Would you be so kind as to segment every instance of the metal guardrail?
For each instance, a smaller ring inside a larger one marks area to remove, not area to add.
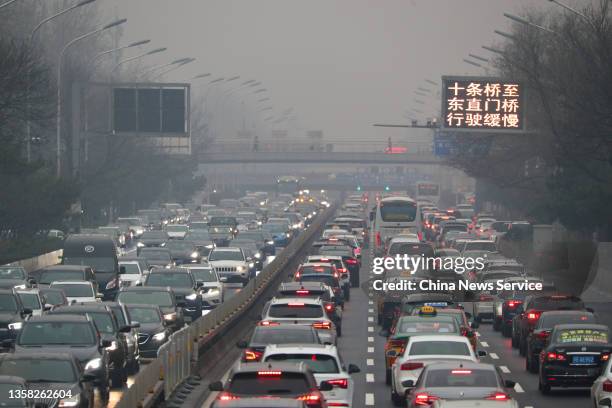
[[[115,407],[119,408],[150,407],[158,400],[168,398],[177,387],[192,374],[192,369],[197,362],[199,349],[211,341],[227,327],[231,321],[241,316],[270,284],[284,269],[293,258],[315,235],[334,211],[336,207],[332,206],[321,213],[310,226],[288,245],[283,251],[240,291],[204,316],[198,319],[189,326],[174,333],[165,344],[160,347],[158,357],[143,367],[135,377],[133,385],[123,392]]]

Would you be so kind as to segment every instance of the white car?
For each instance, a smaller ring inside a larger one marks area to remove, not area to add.
[[[18,289],[16,291],[24,307],[32,310],[32,316],[41,316],[44,310],[44,303],[42,298],[38,289]]]
[[[119,275],[120,286],[124,287],[135,286],[142,283],[145,277],[140,265],[138,261],[121,261],[120,259],[118,263],[120,276]]]
[[[436,400],[430,408],[519,408],[518,402],[514,399],[509,399],[504,401],[474,400]]]
[[[164,228],[170,239],[184,239],[189,230],[189,226],[188,225],[180,224],[167,224]]]
[[[476,240],[469,240],[464,243],[460,248],[457,248],[462,254],[467,251],[476,250],[483,251],[496,252],[497,250],[496,243],[491,240],[483,240],[480,239]]]
[[[233,247],[217,247],[212,249],[208,257],[208,262],[216,271],[220,278],[221,282],[239,282],[246,286],[250,278],[249,273],[249,267],[247,258],[241,248]]]
[[[387,255],[393,255],[401,253],[401,248],[408,244],[420,243],[419,237],[415,234],[412,234],[408,236],[405,235],[392,237],[388,242],[387,247]]]
[[[410,389],[402,385],[403,381],[410,380],[416,383],[424,367],[433,363],[460,361],[479,362],[477,355],[475,354],[468,338],[464,336],[456,335],[423,335],[419,336],[411,336],[404,350],[403,354],[399,355],[391,367],[391,396],[393,401],[397,403],[404,403],[406,400],[406,394]],[[483,351],[479,355],[487,355]]]
[[[97,293],[92,283],[88,281],[55,281],[50,284],[50,288],[57,288],[63,290],[69,303],[76,302],[76,303],[85,302],[94,302],[99,301],[102,297],[102,295]]]
[[[600,376],[596,379],[591,388],[591,399],[593,402],[592,406],[597,408],[601,407],[605,407],[607,408],[612,406],[612,366],[611,364],[612,360],[609,360],[607,364],[604,367]],[[605,402],[604,404],[600,404],[599,402]],[[601,401],[605,399],[608,401]]]
[[[189,269],[197,282],[203,285],[199,288],[204,308],[213,308],[224,302],[224,286],[219,277],[219,276],[212,266],[208,264],[190,264],[183,266],[188,269]]]
[[[333,386],[332,391],[323,391],[327,403],[333,406],[352,407],[354,390],[354,382],[350,374],[361,371],[357,366],[350,364],[346,367],[343,363],[338,353],[337,347],[332,345],[306,344],[283,344],[279,345],[268,345],[262,357],[262,362],[277,363],[281,362],[286,363],[305,363],[312,371],[316,380],[319,385],[325,380]]]

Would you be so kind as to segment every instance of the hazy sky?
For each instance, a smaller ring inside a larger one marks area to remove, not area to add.
[[[253,78],[264,83],[277,113],[293,106],[304,129],[323,129],[327,138],[383,138],[390,130],[373,128],[371,124],[377,122],[402,123],[406,108],[416,107],[414,91],[428,78],[438,81],[442,74],[483,74],[482,70],[462,62],[468,53],[490,56],[480,45],[498,43],[502,38],[493,33],[493,29],[508,30],[511,22],[502,16],[503,11],[518,13],[527,6],[557,7],[544,0],[113,0],[107,2],[110,12],[128,18],[123,42],[152,38],[152,47],[164,46],[169,48],[167,53],[151,59],[151,63],[163,63],[181,57],[196,57],[197,61],[169,75],[167,80],[184,81],[199,73],[210,72],[217,76],[241,75],[241,81]],[[250,97],[251,104],[256,103],[256,98]]]

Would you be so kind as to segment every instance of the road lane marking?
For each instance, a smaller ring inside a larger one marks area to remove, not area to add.
[[[367,359],[366,361],[366,365],[369,366],[373,366],[374,364],[374,359]]]
[[[374,322],[374,318],[373,316],[369,316],[368,318],[368,322]]]
[[[369,342],[367,343],[374,343],[374,337],[368,337],[367,341]]]
[[[495,353],[489,353],[489,355],[492,359],[497,360],[499,359],[499,356]]]
[[[506,366],[499,366],[499,368],[502,372],[503,373],[507,374],[511,372],[509,368]]]
[[[515,392],[519,393],[523,393],[525,392],[521,385],[518,383],[516,383],[514,388]]]
[[[374,313],[374,309],[373,308],[369,308],[368,311],[370,313]]]
[[[372,393],[366,393],[365,396],[365,405],[368,406],[374,406],[375,404],[374,394]]]
[[[369,300],[368,303],[369,305],[373,305],[375,303],[371,300]]]
[[[483,341],[480,342],[480,343],[482,347],[486,348],[490,346],[489,345],[487,342]]]
[[[374,327],[372,326],[368,326],[368,332],[374,332]]]
[[[368,347],[368,353],[374,353],[375,351],[374,352],[375,348],[373,347]]]
[[[374,376],[375,375],[371,373],[367,373],[366,376],[366,382],[371,383],[375,382]]]

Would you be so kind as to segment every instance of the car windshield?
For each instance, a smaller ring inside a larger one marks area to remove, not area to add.
[[[190,275],[186,273],[158,272],[160,273],[150,273],[146,280],[146,286],[164,286],[162,287],[170,286],[168,287],[187,288],[195,286]]]
[[[387,201],[380,204],[380,213],[383,222],[411,222],[416,219],[417,207],[416,203],[405,201]]]
[[[0,312],[16,312],[17,310],[17,303],[15,297],[11,294],[0,294]]]
[[[254,396],[280,396],[282,397],[296,395],[301,395],[309,393],[311,389],[304,373],[286,372],[268,371],[259,373],[258,372],[238,373],[234,375],[228,385],[228,391],[233,394],[237,395]]]
[[[24,307],[29,309],[38,310],[42,309],[42,306],[40,302],[39,297],[36,293],[18,293],[18,295]]]
[[[186,235],[185,240],[189,240],[210,241],[211,239],[210,235],[207,229],[206,231],[196,230],[198,231],[191,231]]]
[[[499,388],[497,377],[494,371],[481,369],[465,369],[461,368],[453,369],[437,369],[433,368],[427,371],[427,374],[423,382],[423,386],[428,388],[433,387],[474,387]]]
[[[165,229],[169,232],[187,232],[189,228],[185,225],[167,225]]]
[[[555,343],[563,344],[572,343],[586,343],[607,344],[609,341],[609,335],[608,330],[588,328],[575,328],[558,330],[555,335]]]
[[[64,304],[65,299],[61,292],[60,291],[50,290],[51,291],[46,291],[42,292],[44,296],[45,302],[52,305],[59,305]]]
[[[214,216],[216,217],[211,217],[209,220],[209,225],[214,226],[220,225],[222,226],[227,225],[231,225],[232,226],[236,224],[236,219],[233,217],[220,217]]]
[[[162,320],[161,316],[158,310],[150,308],[139,307],[135,306],[128,306],[128,308],[132,321],[136,321],[142,324],[160,323],[161,325]]]
[[[269,317],[276,318],[318,318],[323,317],[323,309],[321,305],[315,304],[306,304],[298,302],[292,303],[271,305],[268,313]]]
[[[262,344],[295,343],[319,343],[315,330],[293,330],[290,328],[284,329],[272,328],[274,329],[269,329],[262,327],[257,327],[251,340],[252,343]]]
[[[192,243],[188,241],[181,241],[171,240],[166,244],[166,248],[172,250],[191,251],[195,251],[196,249],[193,243]]]
[[[24,280],[27,278],[26,273],[24,269],[20,267],[0,267],[0,279],[7,279]]]
[[[167,233],[164,231],[146,231],[141,235],[141,240],[146,240],[157,239],[164,240],[168,238]]]
[[[584,303],[580,300],[576,298],[569,297],[563,296],[551,296],[549,297],[537,298],[530,302],[530,308],[542,310],[577,310],[584,309]]]
[[[90,284],[72,284],[64,283],[58,282],[60,283],[52,283],[51,287],[63,290],[67,297],[87,297],[91,298],[95,296],[94,290]]]
[[[118,295],[118,301],[124,304],[150,304],[157,305],[163,307],[174,306],[173,301],[170,293],[163,291],[146,292],[136,291],[128,291],[124,292],[120,292]]]
[[[412,320],[401,320],[395,333],[417,333],[421,334],[428,333],[445,333],[449,334],[458,332],[454,323],[453,322],[436,320],[431,318],[422,318],[424,319]]]
[[[263,225],[262,228],[267,231],[271,233],[283,233],[287,231],[287,227],[286,224],[279,224],[271,223],[273,224],[268,223]]]
[[[476,250],[481,250],[493,252],[496,251],[496,244],[493,242],[481,242],[473,241],[471,242],[467,242],[465,245],[465,250],[471,250],[469,251]]]
[[[212,269],[213,268],[190,268],[191,271],[196,281],[207,282],[215,282],[217,281],[217,277],[215,273]]]
[[[166,251],[158,250],[154,250],[148,251],[142,250],[140,254],[140,256],[141,256],[149,260],[166,261],[169,263],[171,262],[171,258],[170,254]]]
[[[210,252],[209,261],[223,261],[227,260],[232,261],[244,261],[244,257],[241,251],[231,250],[216,249]]]
[[[141,273],[139,265],[136,263],[120,263],[119,266],[125,268],[125,274],[135,274],[140,275]]]
[[[265,362],[305,363],[315,374],[322,374],[339,373],[339,368],[335,357],[330,355],[320,354],[284,353],[282,354],[274,354],[266,357]]]
[[[79,281],[84,280],[84,273],[81,271],[45,271],[40,275],[39,283],[44,284],[49,284],[53,282],[62,281],[69,281],[67,280],[75,281]]]
[[[313,274],[318,273],[329,274],[333,274],[333,268],[329,265],[306,265],[301,268],[301,273],[304,274]]]
[[[90,323],[82,322],[27,322],[24,326],[18,338],[17,343],[22,346],[49,345],[95,345],[96,339]]]
[[[469,345],[463,342],[453,341],[419,341],[414,343],[410,346],[409,353],[410,356],[425,355],[447,355],[470,356],[470,352]]]
[[[0,361],[0,375],[7,375],[20,377],[30,383],[77,383],[77,374],[73,365],[70,361],[66,360],[26,357],[28,358],[9,359]]]

